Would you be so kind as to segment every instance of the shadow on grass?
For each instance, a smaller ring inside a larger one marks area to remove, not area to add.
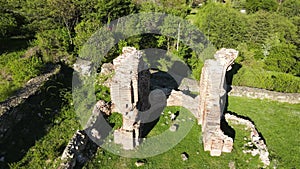
[[[55,124],[54,118],[59,114],[61,109],[67,102],[64,97],[61,91],[71,91],[72,73],[72,69],[62,64],[61,72],[45,83],[37,93],[36,95],[31,96],[23,103],[2,115],[0,118],[0,157],[4,159],[0,164],[0,168],[8,168],[9,163],[17,162],[23,158],[26,154],[29,148],[33,146],[37,140],[38,140],[48,133],[49,129]]]
[[[234,129],[230,126],[229,125],[225,119],[224,116],[221,118],[221,126],[220,126],[222,131],[223,131],[224,134],[232,138],[234,142],[235,136],[236,134]]]
[[[34,39],[31,38],[17,37],[13,38],[0,38],[0,55],[7,52],[7,53],[22,50],[27,49],[29,46],[30,41]]]

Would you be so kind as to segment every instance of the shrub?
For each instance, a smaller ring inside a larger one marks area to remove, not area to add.
[[[259,88],[275,91],[281,92],[292,93],[299,93],[300,91],[300,78],[289,74],[277,72],[269,71],[265,71],[262,69],[255,69],[247,67],[242,67],[238,72],[233,78],[233,85],[241,86],[245,86]]]
[[[47,62],[50,61],[56,61],[60,59],[60,57],[68,55],[68,53],[70,46],[70,40],[67,29],[65,28],[57,28],[59,29],[47,30],[36,34],[37,39],[35,43],[39,46],[42,52],[43,57],[43,61]]]

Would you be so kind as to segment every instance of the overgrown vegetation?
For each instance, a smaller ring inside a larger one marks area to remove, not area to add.
[[[41,60],[38,56],[33,56],[29,58],[27,58],[23,57],[25,52],[23,51],[18,51],[20,52],[15,52],[7,53],[1,55],[0,66],[0,101],[3,101],[18,89],[23,86],[25,82],[26,82],[31,78],[37,76],[41,71],[43,67],[43,64]]]
[[[62,60],[72,62],[75,56],[77,56],[83,45],[90,37],[94,32],[106,24],[120,17],[139,12],[163,12],[191,20],[205,34],[207,39],[218,49],[223,47],[239,49],[240,53],[238,63],[251,71],[255,68],[262,72],[262,76],[270,71],[286,73],[297,77],[291,79],[298,79],[300,74],[299,39],[299,12],[297,12],[300,3],[296,0],[284,0],[280,1],[272,0],[263,1],[259,0],[242,0],[226,1],[226,3],[209,1],[173,1],[160,0],[155,3],[142,0],[126,1],[115,0],[111,1],[104,0],[98,1],[84,1],[70,0],[66,1],[58,0],[52,0],[45,3],[41,0],[27,1],[9,1],[1,0],[0,18],[6,18],[1,21],[1,39],[8,39],[15,36],[30,37],[35,39],[31,44],[39,47],[41,53],[41,57],[44,62],[56,62]],[[193,76],[198,79],[204,61],[198,56],[187,46],[173,38],[161,35],[143,34],[123,40],[114,47],[113,47],[104,61],[110,61],[121,52],[122,47],[128,45],[133,46],[139,49],[150,48],[158,48],[166,50],[186,62],[193,71]],[[167,18],[164,22],[165,26],[160,27],[162,33],[169,33],[172,23]],[[284,90],[261,85],[260,87],[277,91],[289,92],[298,90]],[[258,79],[265,79],[267,83],[274,83],[263,77]],[[199,2],[203,3],[201,7],[197,7]],[[259,87],[257,85],[248,84],[253,87]],[[239,11],[245,9],[245,14]],[[236,84],[242,84],[239,82],[233,82]],[[290,82],[290,80],[283,82],[286,83]],[[186,33],[181,31],[182,34]],[[245,76],[245,74],[239,76]]]
[[[60,158],[64,149],[73,135],[80,127],[79,123],[75,120],[76,116],[75,112],[71,107],[67,107],[62,109],[60,113],[53,120],[53,127],[49,128],[46,135],[36,142],[34,146],[29,149],[25,156],[19,162],[11,164],[9,168],[16,168],[14,169],[25,168],[23,169],[32,168],[57,168],[61,162]]]
[[[199,79],[204,60],[217,50],[224,47],[237,49],[240,53],[236,62],[238,63],[234,73],[232,84],[260,88],[282,92],[300,92],[300,0],[232,0],[224,2],[219,0],[215,1],[209,0],[192,1],[178,0],[156,0],[155,2],[143,0],[100,0],[96,1],[66,0],[34,0],[28,1],[0,0],[0,101],[5,100],[24,85],[29,79],[42,73],[44,65],[50,62],[56,64],[60,62],[71,64],[81,51],[84,44],[95,31],[114,20],[127,15],[140,12],[159,12],[166,13],[187,19],[197,26],[211,43],[199,56],[188,46],[174,38],[163,35],[143,34],[122,40],[109,51],[102,62],[109,62],[121,53],[122,46],[133,46],[138,49],[157,48],[167,51],[167,55],[172,55],[170,61],[162,59],[157,61],[163,68],[168,67],[171,61],[179,59],[190,67],[194,78]],[[299,105],[292,105],[273,102],[229,97],[229,110],[249,117],[256,122],[258,129],[263,133],[270,151],[271,167],[290,168],[295,168],[300,156],[299,151],[299,141],[297,132],[299,117]],[[241,152],[244,142],[244,137],[248,137],[242,126],[234,126],[236,132],[235,147],[232,154],[225,154],[220,157],[210,157],[208,153],[203,151],[201,141],[201,129],[195,124],[188,136],[174,148],[164,154],[146,159],[146,164],[143,168],[186,168],[223,168],[234,160],[236,168],[259,168],[261,165],[257,157],[252,157]],[[66,97],[68,103],[59,108],[57,116],[55,116],[47,129],[47,135],[37,140],[35,144],[29,149],[25,157],[18,162],[11,164],[11,168],[56,168],[59,162],[59,156],[70,137],[79,126],[76,120],[69,93]],[[135,167],[134,163],[140,159],[130,159],[116,156],[100,148],[93,160],[86,164],[85,168],[131,168]],[[96,79],[95,94],[97,100],[110,101],[109,88],[104,86],[103,82],[112,75]],[[154,135],[167,129],[171,123],[165,114],[148,136]],[[159,29],[164,33],[186,33],[178,27],[176,31],[170,32],[169,28],[174,24],[167,18]],[[107,119],[117,128],[121,127],[121,114],[114,113]],[[27,48],[37,47],[38,53],[29,57],[25,55]],[[190,156],[189,161],[183,162],[180,157],[181,152],[187,152]],[[114,37],[108,37],[107,43],[115,42]],[[55,99],[56,91],[49,95],[49,99]],[[49,110],[45,108],[41,114],[49,114]],[[136,23],[129,25],[136,32]],[[167,108],[166,111],[175,111],[177,108]],[[49,91],[55,90],[49,86]],[[63,91],[67,87],[61,87]]]
[[[233,78],[233,85],[240,86],[246,86],[260,88],[274,91],[292,93],[300,93],[300,78],[292,75],[279,72],[271,71],[265,71],[262,69],[258,69],[247,67],[242,67],[238,72]]]

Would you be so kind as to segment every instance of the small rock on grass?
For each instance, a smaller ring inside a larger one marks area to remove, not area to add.
[[[186,152],[183,152],[181,155],[182,160],[184,161],[188,160],[189,156]]]

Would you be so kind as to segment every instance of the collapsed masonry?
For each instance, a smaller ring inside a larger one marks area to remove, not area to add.
[[[248,146],[253,148],[254,149],[247,150],[243,150],[244,153],[251,153],[253,157],[254,156],[258,154],[260,159],[263,163],[264,164],[264,168],[270,165],[269,153],[266,145],[265,142],[257,130],[254,124],[249,120],[245,119],[241,117],[235,116],[237,115],[227,113],[225,116],[225,117],[227,121],[231,121],[232,123],[244,125],[246,126],[246,130],[249,131],[250,129],[250,136],[251,142],[249,142],[244,146]]]
[[[139,144],[140,140],[139,136],[140,134],[140,121],[138,118],[138,112],[148,109],[149,105],[148,101],[148,97],[150,89],[150,73],[148,69],[147,64],[143,61],[142,56],[142,52],[137,50],[132,47],[124,47],[122,51],[122,55],[113,60],[115,74],[112,79],[111,86],[111,92],[112,112],[117,112],[122,114],[123,118],[123,124],[121,129],[114,131],[114,142],[123,146],[123,148],[128,150],[132,149]]]
[[[223,48],[214,54],[215,60],[211,59],[205,61],[204,67],[202,69],[200,84],[200,95],[199,114],[197,115],[198,121],[202,126],[202,133],[204,148],[205,151],[210,151],[210,156],[220,156],[222,152],[231,152],[233,145],[233,140],[230,136],[225,135],[221,129],[221,118],[224,118],[224,110],[226,105],[227,91],[227,86],[225,78],[226,71],[230,70],[234,60],[238,57],[238,51],[231,49],[227,49]]]

